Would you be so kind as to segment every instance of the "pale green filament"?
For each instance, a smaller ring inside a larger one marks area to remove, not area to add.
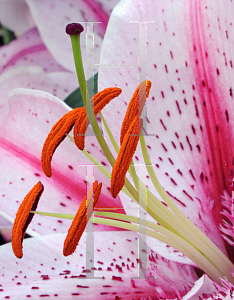
[[[185,254],[189,258],[193,261],[211,277],[215,281],[219,282],[219,277],[222,277],[222,273],[198,250],[191,245],[180,237],[161,226],[147,220],[147,226],[146,235],[157,239],[167,244]],[[144,227],[138,225],[130,224],[125,222],[121,222],[120,220],[134,223],[138,224],[141,219],[136,217],[115,213],[106,212],[98,211],[94,211],[94,214],[105,217],[106,218],[91,217],[89,222],[98,224],[102,224],[121,228],[137,232],[145,233]],[[73,220],[75,215],[66,214],[46,213],[44,212],[32,211],[32,213],[54,217]],[[114,218],[112,219],[107,219],[109,218]]]
[[[108,179],[111,179],[111,175],[97,160],[84,149],[82,151],[91,162],[99,168]],[[132,196],[126,188],[125,185],[122,190],[125,194],[131,198],[132,198]],[[67,135],[73,143],[75,143],[74,139],[68,134]]]
[[[184,228],[188,229],[188,235],[190,230],[191,237],[194,237],[194,245],[199,248],[204,252],[209,254],[206,255],[209,260],[213,261],[213,265],[218,265],[218,267],[224,271],[223,275],[224,275],[233,283],[233,277],[231,273],[230,269],[234,270],[234,266],[231,262],[215,244],[211,240],[207,238],[205,234],[188,219],[178,208],[173,202],[168,195],[164,190],[158,180],[155,173],[150,160],[143,135],[141,135],[140,138],[141,146],[144,159],[148,172],[153,183],[155,187],[159,194],[165,202],[170,208],[180,219],[184,223]]]
[[[158,225],[150,222],[151,224],[148,225],[149,222],[147,220],[147,227],[150,227],[156,230],[161,233],[150,230],[147,228],[146,235],[150,236],[159,240],[169,245],[183,253],[192,260],[211,277],[214,281],[220,282],[218,278],[223,276],[219,269],[216,268],[201,252],[185,241],[177,235]],[[100,218],[94,217],[92,223],[104,224],[107,225],[127,229],[132,231],[145,233],[145,229],[142,226],[130,224],[126,225],[125,226],[126,222],[117,221],[104,218]],[[127,219],[127,215],[126,218],[121,217],[125,215],[120,215],[122,216],[115,217],[120,220],[122,219],[133,222],[138,224],[139,218],[134,217],[130,217],[130,220]],[[100,213],[96,211],[93,213],[98,214],[103,216],[114,217],[115,213]],[[152,227],[150,225],[154,225]]]

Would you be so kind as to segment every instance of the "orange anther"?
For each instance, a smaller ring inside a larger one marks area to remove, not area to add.
[[[64,256],[68,256],[74,252],[85,229],[88,221],[92,215],[93,209],[96,205],[98,201],[101,191],[102,186],[101,182],[98,186],[98,181],[95,181],[93,185],[88,191],[87,195],[87,199],[86,201],[86,196],[84,197],[70,227],[66,238],[64,244],[63,252]]]
[[[13,225],[12,232],[12,248],[14,253],[17,258],[22,258],[23,254],[23,250],[22,252],[23,247],[22,245],[24,236],[27,229],[34,215],[33,213],[30,213],[30,211],[35,211],[37,207],[40,198],[43,192],[44,188],[44,187],[40,181],[30,190],[30,191],[25,197],[20,206],[17,212],[15,220]]]
[[[140,136],[141,130],[143,126],[143,120],[141,119],[139,120],[137,115],[133,120],[126,134],[125,135],[120,149],[116,160],[112,170],[111,179],[111,184],[110,191],[113,197],[116,198],[120,191],[123,187],[125,183],[125,176],[128,170],[133,156],[136,150],[137,146]]]
[[[140,84],[135,91],[130,102],[129,103],[122,125],[120,139],[120,146],[122,143],[125,135],[128,130],[131,123],[135,117],[136,116],[140,117],[147,98],[148,98],[151,86],[151,81],[147,80],[140,83]]]
[[[100,92],[95,95],[90,99],[91,101],[92,106],[94,106],[94,112],[95,116],[113,99],[118,96],[121,92],[121,88],[112,87],[114,88],[107,88]],[[83,150],[85,146],[85,135],[87,128],[90,123],[89,119],[86,116],[86,112],[85,109],[82,113],[82,115],[78,118],[77,119],[74,125],[74,139],[77,146],[80,150]]]

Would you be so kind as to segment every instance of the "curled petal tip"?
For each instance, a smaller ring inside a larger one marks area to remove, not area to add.
[[[66,33],[70,35],[78,35],[82,32],[84,31],[84,27],[79,23],[71,23],[67,25],[66,28]]]

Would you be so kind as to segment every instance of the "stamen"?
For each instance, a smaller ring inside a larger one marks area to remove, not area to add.
[[[86,199],[86,195],[84,198],[80,205],[80,206],[68,231],[67,237],[66,238],[64,244],[63,252],[64,256],[68,256],[74,252],[85,229],[86,225],[92,214],[92,204],[94,209],[98,201],[101,192],[102,184],[101,182],[98,186],[98,181],[95,181],[93,185],[88,191],[87,196],[87,201]]]
[[[65,138],[68,133],[70,132],[74,125],[75,121],[79,115],[82,110],[82,108],[77,108],[71,111],[70,111],[61,118],[52,128],[43,146],[41,158],[42,169],[47,177],[51,177],[52,173],[51,168],[51,161],[54,153],[56,149],[59,145]]]
[[[123,121],[122,124],[120,139],[120,144],[121,146],[125,135],[128,130],[129,127],[135,116],[139,116],[140,117],[147,98],[148,98],[151,87],[151,81],[147,80],[140,83],[140,84],[135,91],[129,104]]]
[[[13,225],[12,232],[12,248],[14,253],[17,258],[22,258],[23,254],[22,248],[23,250],[23,248],[22,244],[25,233],[30,223],[34,216],[34,214],[29,212],[32,210],[35,211],[37,207],[40,198],[44,190],[44,187],[40,181],[30,190],[30,191],[25,197],[20,206],[17,212],[15,220]]]
[[[137,146],[140,136],[141,130],[143,126],[143,119],[138,120],[138,116],[136,116],[132,122],[127,132],[124,137],[121,147],[114,165],[112,170],[111,179],[111,184],[110,191],[113,197],[116,198],[120,191],[123,187],[125,183],[125,176],[128,170],[133,156],[136,150]]]
[[[94,112],[95,116],[113,99],[118,96],[121,92],[121,88],[112,87],[114,88],[107,88],[93,96],[90,100],[92,105],[94,108]],[[90,123],[89,119],[85,117],[87,116],[85,109],[84,111],[77,119],[74,125],[74,137],[75,143],[80,150],[83,150],[85,146],[85,135],[87,128]]]

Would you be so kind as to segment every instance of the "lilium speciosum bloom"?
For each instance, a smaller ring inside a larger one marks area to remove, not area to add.
[[[67,0],[49,0],[51,1],[43,0],[39,1],[29,0],[16,0],[10,1],[0,0],[0,22],[13,31],[22,33],[36,26],[40,33],[42,39],[47,48],[59,64],[69,71],[75,71],[72,55],[72,51],[69,39],[62,34],[67,23],[80,21],[80,22],[95,21],[101,23],[94,25],[95,37],[94,43],[95,49],[95,63],[99,63],[101,47],[110,14],[113,9],[120,0],[113,0],[109,1],[103,0],[99,1],[95,0],[90,0],[86,1],[80,0],[71,1]],[[86,38],[83,34],[82,41],[82,51],[86,52]],[[89,33],[89,38],[93,38],[93,33]],[[97,68],[93,71],[97,72]]]
[[[234,4],[230,1],[149,1],[122,0],[113,11],[103,45],[100,64],[99,89],[117,85],[122,91],[118,103],[111,103],[103,113],[115,138],[119,137],[119,129],[112,120],[118,121],[126,110],[126,106],[137,83],[138,59],[138,48],[142,38],[147,47],[146,66],[140,66],[139,76],[147,76],[153,83],[147,105],[147,135],[145,138],[151,162],[160,182],[167,193],[174,201],[181,211],[216,244],[223,253],[233,261],[233,214],[232,194],[233,188],[234,126],[232,117],[234,113],[233,102],[233,55],[234,35],[232,18],[234,11]],[[122,202],[128,214],[138,216],[132,208],[136,207],[123,192],[120,192]],[[172,291],[172,286],[178,281],[176,277],[161,288],[166,296]],[[146,164],[138,147],[133,159],[135,164],[142,165]],[[139,173],[140,177],[151,190],[155,189],[147,173]],[[232,298],[233,286],[226,283],[228,299]],[[201,281],[195,284],[194,290],[202,286]],[[148,244],[154,249],[153,240],[148,240]],[[203,289],[203,294],[210,294],[209,290]],[[139,38],[139,25],[141,34]],[[167,256],[166,251],[163,256]]]
[[[186,277],[182,282],[181,278],[178,278],[178,273],[174,280],[170,278],[171,268],[170,270],[166,269],[166,273],[163,277],[162,274],[162,270],[159,270],[157,263],[156,265],[151,266],[151,269],[145,270],[144,269],[145,274],[147,274],[147,270],[149,275],[150,276],[156,277],[156,280],[152,279],[148,279],[146,280],[152,285],[150,286],[155,286],[155,289],[157,293],[157,299],[158,297],[167,298],[176,298],[174,297],[181,298],[184,294],[184,289],[189,287],[189,285],[193,284],[194,281],[196,276],[192,276],[192,272],[193,268],[190,268],[191,273],[189,275],[189,271],[183,273],[186,273]],[[215,241],[222,250],[225,251],[225,245],[223,242],[223,247],[221,247],[222,243],[219,241],[222,241],[221,236],[218,235],[219,231],[218,225],[214,222],[218,220],[220,219],[217,215],[218,208],[215,205],[215,201],[219,202],[218,201],[215,197],[215,192],[214,194],[214,204],[214,211],[208,212],[205,211],[204,213],[199,215],[200,217],[201,218],[197,218],[203,226],[204,224],[203,217],[207,215],[204,214],[207,214],[210,219],[209,221],[212,220],[213,222],[209,224],[211,228],[207,228],[212,230],[206,232],[207,237],[209,235],[212,240],[213,239],[217,236],[217,240],[215,240]],[[202,284],[206,281],[207,277],[205,274],[202,278],[202,280],[198,280],[195,286],[187,296],[186,298],[191,297],[196,298],[205,296],[205,298],[208,298],[209,294],[213,291],[210,286],[206,283],[203,287],[204,289],[204,286],[206,290],[202,294],[198,295],[196,294],[197,290]],[[201,182],[201,184],[204,184],[205,188],[203,188],[203,195],[206,192],[205,187],[208,191],[208,188],[212,187],[212,185],[209,180],[211,178],[212,180],[212,173],[207,175],[207,181],[208,183],[205,182],[206,180],[206,174],[204,174],[200,176]],[[198,197],[194,199],[188,193],[186,190],[183,190],[183,194],[181,195],[185,194],[186,197],[190,196],[190,201],[195,201],[195,199],[200,203],[200,207],[204,201],[205,207],[205,208],[208,206],[206,202],[208,197],[212,197],[212,190],[209,190],[209,195],[205,197],[203,201],[201,201]],[[225,285],[225,287],[229,289],[230,293],[231,294],[228,294],[227,298],[231,298],[232,296],[232,292],[233,288],[232,284],[227,281],[222,279]],[[126,10],[121,10],[122,5],[124,5],[124,9],[126,9],[126,4],[130,3],[133,4],[133,2],[129,1],[123,1],[116,10],[116,14],[118,15],[118,8],[121,12],[123,17],[123,12]],[[205,132],[209,127],[206,122],[210,121],[209,120],[207,117],[202,125],[200,123],[200,129],[203,133],[203,129]],[[224,222],[224,228],[223,230],[225,234],[230,233],[229,231],[231,228],[231,224],[227,223],[225,224]],[[185,142],[186,140],[189,147],[189,151],[193,152],[193,145],[189,138],[189,136],[186,136]],[[136,135],[134,130],[133,132],[129,129],[125,135],[130,137],[128,138],[131,139],[135,140],[136,137],[131,137],[131,134],[132,135]],[[223,297],[225,292],[226,292],[224,288],[218,287],[216,283],[217,290],[221,292],[218,296],[219,297]],[[182,115],[182,111],[180,107],[179,102],[178,100],[175,100],[178,112],[179,115]],[[228,201],[230,201],[230,194],[228,198],[228,190],[225,197],[226,205],[229,209],[232,205],[228,206]],[[196,118],[199,119],[199,110],[200,106],[196,103],[196,108],[195,113],[197,113]],[[181,199],[177,198],[179,200],[178,202],[182,204],[182,206],[186,207],[185,212],[188,208],[188,204],[187,207],[184,201],[183,203],[184,199],[180,200]],[[162,119],[159,119],[164,131],[168,130],[164,123]],[[191,175],[194,181],[196,181],[196,178],[194,174],[192,169],[190,169],[189,172]],[[170,176],[170,181],[171,181],[173,185],[178,186],[178,183],[171,177]],[[198,151],[202,151],[205,149],[199,144],[197,144],[198,148],[197,146]],[[193,124],[190,128],[191,129],[192,127],[193,134],[196,135],[196,126],[195,128]],[[174,148],[177,149],[176,143],[174,141],[170,140],[171,143]],[[164,150],[167,153],[169,151],[163,143],[161,145]],[[170,164],[173,165],[175,164],[170,156],[168,160]],[[226,269],[224,260],[224,265],[218,265],[218,270],[220,267],[220,271],[223,267]],[[163,29],[167,31],[167,25],[164,21],[163,25]],[[182,177],[184,176],[181,170],[179,168],[177,171]],[[195,184],[192,187],[190,184],[190,188],[196,193]],[[155,119],[151,119],[151,123],[150,122],[150,118],[148,118],[149,124],[152,124],[154,124],[153,123]],[[155,139],[160,139],[160,135],[153,135]],[[122,145],[129,145],[127,143],[125,144],[125,137],[124,137],[123,142],[121,146],[126,147]],[[181,149],[184,150],[185,148],[182,142],[180,142]],[[141,12],[141,10],[139,10],[139,7],[140,3],[137,3],[137,9],[136,11]],[[164,13],[166,4],[164,3],[165,4],[161,4],[164,8],[159,12],[163,11]],[[176,130],[175,135],[179,140],[180,136]],[[206,82],[204,80],[201,84],[203,87],[206,86]],[[142,125],[142,121],[141,120],[138,125],[140,130]],[[215,131],[219,131],[222,126],[218,127],[218,130],[216,124]],[[165,65],[165,72],[168,72],[168,67],[169,66]],[[170,117],[171,115],[169,110],[167,110],[167,116]],[[191,215],[188,216],[192,218],[190,219],[196,218],[196,215]],[[233,278],[228,275],[229,280],[233,282]],[[206,102],[203,101],[202,104],[205,108],[206,106]],[[210,151],[211,155],[212,153],[215,159],[215,155],[214,151]],[[151,6],[151,10],[148,11],[148,18],[150,12],[151,14],[152,12],[152,8]],[[157,255],[155,260],[155,258],[150,258],[152,259],[155,263],[157,259]],[[194,10],[192,6],[191,13],[192,17]],[[166,197],[166,193],[164,193],[160,191],[163,196]],[[227,116],[229,116],[228,112],[226,109],[225,114]],[[207,136],[211,139],[212,134],[212,129],[210,133],[211,135],[211,136]],[[171,86],[170,87],[173,92],[174,88],[175,87]],[[229,122],[229,117],[226,117],[226,121]],[[163,91],[161,91],[162,97],[164,94],[164,98],[165,96]],[[141,8],[141,5],[140,7],[143,12],[144,4]],[[220,73],[220,70],[218,70],[217,75],[221,74]],[[207,92],[212,93],[212,89],[211,89]],[[208,165],[213,163],[214,162],[211,163],[209,159]],[[134,18],[135,17],[137,16],[136,12],[135,11]],[[187,99],[184,100],[186,106],[187,100]],[[189,182],[189,178],[186,177],[186,180]],[[192,98],[195,102],[196,98],[196,97]],[[198,190],[201,194],[202,190],[202,189]],[[175,264],[178,268],[179,268],[179,264]],[[215,97],[216,103],[218,103],[217,99]],[[116,197],[116,194],[113,194],[113,197]],[[131,34],[135,31],[133,30],[132,29]],[[171,53],[172,59],[173,57],[173,53]],[[197,64],[199,64],[199,60],[197,60]],[[163,161],[162,157],[160,157],[161,159],[159,160]],[[199,245],[200,241],[198,238],[198,243]],[[228,255],[227,251],[226,251],[225,255]],[[116,266],[120,272],[120,268]],[[180,68],[179,70],[175,73],[179,73]],[[194,85],[193,91],[194,90],[196,90]],[[166,176],[169,176],[169,173],[167,173]],[[225,214],[229,216],[228,213],[223,213]],[[218,228],[214,229],[215,225]],[[128,19],[130,17],[129,13],[128,15]],[[202,111],[204,115],[204,108]],[[151,156],[151,160],[153,158],[152,154]],[[178,234],[178,241],[180,237]],[[205,249],[209,251],[212,249]],[[135,283],[135,281],[133,285],[132,287],[134,287]],[[174,198],[175,196],[170,193]],[[202,288],[198,291],[201,292]],[[149,294],[146,296],[151,297]],[[130,52],[131,55],[134,52]],[[156,99],[152,99],[153,102]],[[189,119],[189,122],[191,122],[191,119]],[[186,131],[185,133],[183,132],[182,134],[186,134]],[[128,154],[128,148],[126,148]],[[118,157],[116,161],[117,163],[118,161]],[[218,188],[215,185],[214,188]],[[161,204],[163,208],[165,206]],[[228,240],[227,236],[225,240]],[[215,266],[215,262],[213,260],[213,264],[214,263]],[[167,265],[170,265],[169,261]],[[230,269],[226,271],[230,272]],[[145,279],[143,282],[146,283]],[[118,29],[118,34],[119,32],[119,27]],[[121,77],[121,75],[123,74],[119,73]],[[194,123],[195,125],[195,121],[193,119]],[[208,143],[210,147],[212,146]],[[215,280],[217,281],[217,276]],[[204,14],[201,15],[204,17]],[[125,61],[122,62],[125,64]],[[190,113],[189,117],[192,114]],[[232,214],[232,211],[229,212]],[[221,221],[223,220],[220,217]],[[186,231],[186,228],[183,229]],[[169,7],[171,8],[171,4]],[[183,8],[186,6],[185,4]],[[141,13],[141,17],[142,19],[142,15]],[[175,27],[173,27],[174,31]],[[132,40],[134,41],[134,37]],[[185,94],[185,90],[183,90],[184,92]],[[150,145],[149,147],[148,147],[150,150]],[[120,151],[119,156],[121,152],[122,151]],[[173,257],[175,260],[175,255],[174,257]],[[225,274],[225,272],[221,274]],[[212,287],[212,283],[211,281],[211,285]],[[150,293],[149,289],[148,292]],[[197,7],[198,6],[194,7],[197,8]],[[126,49],[127,48],[123,49],[126,50]],[[129,70],[128,73],[130,73]],[[175,130],[175,128],[172,129]],[[165,200],[165,198],[162,199]],[[152,212],[151,215],[153,215]],[[158,221],[161,222],[161,220]],[[131,8],[132,10],[132,5]],[[156,67],[157,69],[157,64]],[[181,116],[179,117],[182,118]],[[203,121],[202,119],[201,122]],[[177,124],[172,124],[175,125]],[[198,168],[200,167],[199,165]],[[204,178],[202,177],[205,176]],[[201,180],[204,179],[205,179],[205,180]],[[137,218],[133,219],[134,220]],[[148,227],[148,222],[147,225]],[[212,227],[213,224],[213,229]],[[232,242],[231,240],[230,243]],[[122,276],[121,279],[122,281]]]
[[[150,267],[146,270],[144,265],[142,263],[141,259],[138,259],[137,262],[145,275],[147,274],[146,271],[150,272],[150,278],[145,279],[145,277],[139,281],[143,284],[143,289],[140,291],[136,291],[137,286],[133,278],[118,277],[112,276],[112,278],[108,278],[109,285],[105,285],[102,287],[113,287],[113,281],[117,280],[122,282],[129,283],[127,290],[120,291],[121,283],[116,284],[119,289],[112,294],[117,299],[122,296],[130,295],[131,299],[133,298],[139,299],[145,296],[152,300],[151,295],[155,300],[159,295],[164,298],[173,298],[175,297],[180,298],[192,287],[193,283],[197,278],[197,276],[194,269],[189,266],[185,266],[182,264],[176,264],[165,259],[155,254],[154,256],[149,246],[147,253],[150,261]],[[144,95],[148,98],[151,85],[151,81],[143,81],[136,90],[130,102],[130,105],[122,125],[121,136],[120,140],[121,147],[117,158],[113,165],[113,160],[108,153],[102,143],[102,138],[98,137],[99,136],[95,122],[95,118],[93,123],[89,110],[87,96],[83,97],[89,119],[95,132],[97,138],[108,158],[113,167],[111,181],[111,186],[110,190],[113,197],[116,198],[124,183],[130,193],[135,200],[135,193],[131,185],[127,179],[123,183],[122,178],[124,178],[131,161],[131,157],[136,149],[139,138],[139,132],[141,131],[143,124],[143,120],[139,118],[145,102]],[[29,209],[34,209],[34,200],[37,205],[38,200],[41,195],[43,188],[39,181],[38,184],[27,194],[18,211],[15,221],[13,230],[12,243],[13,249],[17,257],[22,257],[22,253],[20,249],[22,249],[22,239],[32,216]],[[52,154],[57,147],[63,140],[67,132],[68,134],[72,127],[80,126],[82,119],[78,124],[74,123],[73,118],[78,112],[74,110],[69,113],[65,114],[53,127],[44,145],[42,153],[42,164],[45,157],[51,155],[49,150],[52,146]],[[83,221],[78,221],[83,218],[86,212],[82,206],[84,202],[82,202],[77,214],[75,217],[65,242],[64,255],[71,254],[74,250],[80,238],[80,234],[76,237],[76,231],[73,227],[77,227],[78,232],[82,232],[84,230]],[[108,220],[101,218],[96,218],[93,222],[99,221],[100,224],[107,224],[128,229],[136,230],[137,227],[131,224],[123,223],[117,223],[113,220]],[[106,89],[94,96],[94,100],[89,104],[94,103],[94,115],[100,111],[95,112],[95,105],[99,107],[99,103],[106,103]],[[134,272],[132,268],[134,268],[134,264],[131,264],[131,267],[127,263],[127,270],[123,270],[117,263],[116,266],[119,272],[129,274],[128,269],[133,276]],[[97,181],[94,184],[94,201],[93,206],[95,206],[100,193],[100,189],[96,196]],[[44,163],[46,167],[42,168],[49,178],[52,174],[47,172],[47,167],[50,163],[51,159]],[[224,261],[224,266],[222,267],[218,266],[218,270],[222,270],[220,274],[225,274],[226,266],[226,261]],[[177,278],[177,282],[176,282],[168,288],[168,282],[172,281],[171,275]],[[137,218],[128,219],[123,216],[119,216],[120,220],[129,220],[137,223]],[[157,208],[164,213],[166,209],[163,204],[160,203]],[[114,297],[110,296],[108,292],[102,292],[98,295],[103,295],[109,299]],[[212,284],[208,279],[208,283],[206,281],[206,289],[210,291]],[[54,287],[57,287],[58,282],[56,277],[55,285],[49,289],[50,293],[54,291]],[[214,277],[217,282],[219,282],[216,273],[211,272],[211,276]],[[180,224],[177,224],[175,229],[182,233],[182,238],[184,233],[180,231]],[[214,247],[210,249],[200,249],[207,251],[214,256],[212,252]],[[109,215],[112,218],[114,218],[111,213],[105,214],[101,214],[98,214],[105,217]],[[163,233],[158,225],[156,223],[153,228],[157,226],[157,231]],[[115,180],[113,186],[112,181],[117,175],[120,180]],[[147,250],[140,248],[143,246],[140,246],[139,251],[145,253]],[[154,218],[158,211],[152,212],[151,210],[151,214]],[[152,199],[149,200],[149,210],[152,206]],[[49,275],[42,276],[44,280],[49,279]],[[72,249],[67,251],[66,249],[69,249],[70,243],[72,243]],[[127,232],[127,237],[132,237],[131,233]],[[147,286],[147,280],[152,287],[152,289]],[[7,275],[12,274],[11,270],[6,272]],[[158,221],[163,224],[161,217],[165,218],[161,216]],[[109,266],[106,271],[113,271]],[[41,297],[43,295],[48,296],[51,294],[41,294],[39,291]],[[87,208],[87,219],[89,218],[88,207]],[[179,234],[176,239],[181,239],[181,235]],[[9,288],[8,282],[6,279],[5,284]],[[82,118],[84,119],[86,115],[82,116],[82,111],[80,111]],[[125,262],[122,262],[122,267],[126,266]],[[73,42],[76,39],[76,35],[72,38]],[[230,280],[230,270],[227,275]],[[58,143],[56,147],[54,147],[54,142]],[[129,256],[126,261],[131,262]],[[76,295],[80,293],[71,293],[71,295]],[[131,242],[131,239],[126,239],[127,242]],[[177,254],[173,253],[174,260]],[[213,261],[215,267],[217,267],[216,262]],[[76,286],[84,288],[81,284]],[[100,105],[100,110],[105,106]],[[149,222],[148,227],[153,226]],[[122,240],[122,244],[126,244],[126,242]],[[97,261],[99,263],[104,264],[104,262]],[[156,282],[154,278],[157,273]],[[203,281],[207,280],[205,275]],[[96,297],[98,290],[95,290]],[[82,87],[82,83],[80,80],[80,86]],[[139,108],[137,104],[139,98]],[[190,240],[190,238],[186,236],[186,239]],[[134,255],[134,250],[130,252]],[[32,296],[30,292],[27,296]],[[111,93],[110,88],[107,92]],[[169,212],[168,210],[168,216],[171,216]],[[119,241],[116,234],[116,240]],[[198,254],[199,258],[201,255],[199,252]],[[92,287],[96,286],[95,282]],[[88,295],[84,295],[83,299],[87,296]],[[146,91],[144,94],[144,86]],[[101,96],[100,101],[99,100],[99,95]],[[53,177],[57,175],[53,173]],[[91,196],[87,196],[88,200]],[[118,257],[122,259],[122,255]],[[178,260],[182,260],[178,256]],[[112,260],[116,261],[116,257]],[[105,258],[105,262],[109,261]],[[207,266],[211,266],[209,262]],[[17,285],[21,285],[20,281]],[[86,288],[90,288],[89,284]],[[9,294],[9,290],[7,290],[8,296]],[[54,296],[58,296],[57,292]],[[40,97],[38,93],[37,98]],[[115,174],[115,167],[117,171]],[[36,290],[38,288],[40,287],[35,287]],[[155,237],[155,234],[151,235]],[[116,242],[112,243],[116,245]],[[101,249],[97,249],[98,252]],[[171,251],[165,251],[168,253]],[[107,253],[103,254],[107,256]],[[218,262],[220,259],[218,256]],[[87,273],[86,269],[84,273]],[[101,274],[105,274],[105,270],[104,272]],[[164,290],[166,286],[167,290]],[[96,98],[98,101],[95,102]],[[173,229],[172,231],[177,232]],[[32,286],[31,289],[34,289]],[[8,123],[8,127],[10,127]],[[136,186],[140,183],[136,184]],[[69,289],[68,293],[70,293]],[[192,291],[193,295],[194,291]]]

